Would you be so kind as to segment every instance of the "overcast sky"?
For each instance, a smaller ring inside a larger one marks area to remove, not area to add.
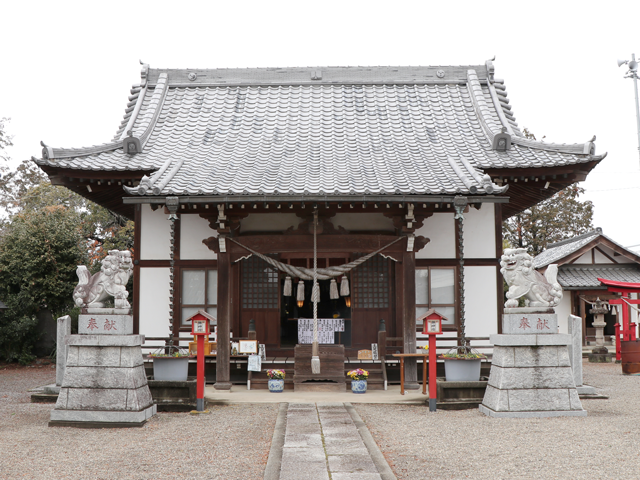
[[[609,153],[583,184],[595,206],[595,225],[623,246],[640,245],[640,227],[638,206],[640,171],[633,82],[623,78],[626,67],[617,68],[616,58],[629,59],[633,51],[640,56],[640,1],[573,2],[559,1],[510,2],[350,1],[205,1],[87,2],[14,0],[2,3],[0,30],[3,45],[0,63],[0,117],[11,117],[7,129],[15,144],[9,151],[14,167],[20,160],[41,155],[40,139],[52,147],[81,147],[109,141],[120,124],[131,85],[140,82],[140,58],[152,67],[191,68],[381,65],[478,65],[495,56],[496,77],[504,80],[517,122],[546,141],[565,143],[587,142],[595,133],[597,153]]]

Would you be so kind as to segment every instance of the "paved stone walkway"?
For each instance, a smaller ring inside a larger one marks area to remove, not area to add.
[[[286,409],[282,408],[280,417],[286,416],[286,428],[282,417],[279,419],[280,429],[284,436],[284,441],[277,442],[275,433],[272,446],[265,479],[294,480],[384,480],[396,479],[366,427],[351,404],[335,403],[290,403]],[[275,464],[280,457],[279,469]]]

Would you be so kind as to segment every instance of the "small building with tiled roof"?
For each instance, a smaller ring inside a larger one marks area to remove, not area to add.
[[[640,283],[640,256],[635,252],[624,247],[602,233],[602,229],[597,229],[551,245],[534,259],[534,267],[543,273],[549,264],[558,264],[558,280],[564,291],[564,297],[556,310],[559,315],[560,329],[566,331],[566,323],[569,313],[583,318],[583,334],[585,341],[592,336],[593,315],[589,313],[591,303],[597,299],[608,300],[618,296],[607,291],[607,287],[602,285],[598,278],[603,278],[614,281]],[[614,335],[615,316],[611,312],[605,316],[607,324],[604,335]],[[637,318],[637,314],[631,310],[631,318]]]
[[[382,252],[344,276],[351,283],[350,296],[324,300],[331,290],[330,280],[321,280],[320,316],[345,319],[344,330],[334,337],[352,355],[376,342],[379,319],[385,319],[388,336],[402,338],[406,352],[415,349],[417,316],[433,307],[448,320],[444,328],[452,335],[488,336],[498,332],[503,301],[499,261],[502,251],[501,222],[586,176],[605,156],[596,154],[594,139],[578,144],[549,144],[526,138],[517,123],[503,81],[495,77],[492,61],[480,65],[429,67],[346,67],[222,69],[153,69],[143,65],[141,83],[132,88],[123,120],[110,142],[86,148],[55,148],[43,143],[42,156],[34,159],[56,185],[62,185],[135,221],[134,313],[135,331],[151,336],[166,335],[172,318],[174,335],[190,329],[183,321],[200,308],[216,315],[218,324],[218,343],[229,336],[246,337],[251,319],[255,321],[257,337],[271,355],[292,356],[302,319],[311,316],[308,280],[302,277],[304,300],[296,302],[288,293],[286,275],[269,266],[257,253],[296,268],[311,267],[314,258],[312,220],[317,212],[317,256],[320,267],[330,269],[384,248]],[[228,353],[223,345],[218,352],[218,383],[221,388],[229,384]],[[409,365],[408,382],[415,380],[415,365]]]

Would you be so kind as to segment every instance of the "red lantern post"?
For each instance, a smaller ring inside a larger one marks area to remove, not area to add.
[[[431,412],[435,412],[437,408],[437,394],[436,371],[437,364],[436,355],[436,335],[442,334],[442,321],[447,319],[433,309],[429,309],[423,317],[423,334],[429,335],[429,409]]]
[[[205,362],[204,361],[204,339],[210,335],[210,320],[213,318],[205,312],[199,310],[197,313],[187,320],[192,322],[192,335],[197,338],[197,411],[200,412],[204,411]]]

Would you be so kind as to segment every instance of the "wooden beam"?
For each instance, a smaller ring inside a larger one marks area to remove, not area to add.
[[[318,251],[339,253],[346,252],[360,252],[365,253],[374,251],[387,245],[399,237],[392,235],[382,235],[351,234],[347,235],[337,235],[317,236]],[[308,251],[313,251],[313,235],[293,235],[289,236],[275,235],[248,235],[248,236],[233,237],[243,245],[263,254]],[[406,240],[401,240],[392,245],[385,250],[385,254],[405,252],[407,244]],[[226,238],[226,251],[233,254],[246,254],[247,250]],[[210,249],[218,253],[219,249],[218,237],[211,237],[202,241]],[[422,237],[416,237],[414,251],[424,247],[429,240]]]

